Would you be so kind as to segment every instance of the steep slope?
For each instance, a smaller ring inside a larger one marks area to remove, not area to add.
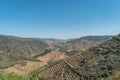
[[[52,51],[47,54],[42,56],[35,57],[38,58],[36,59],[41,61],[24,61],[22,64],[15,64],[14,66],[10,67],[9,67],[3,70],[7,73],[12,73],[13,72],[19,75],[26,76],[24,77],[29,76],[29,74],[37,69],[38,69],[46,65],[51,63],[52,62],[58,61],[62,59],[68,57],[64,54],[66,53],[63,53],[55,51]]]
[[[4,68],[4,72],[9,73],[14,73],[18,75],[25,76],[23,77],[28,77],[30,73],[37,69],[39,69],[39,68],[44,66],[48,64],[49,63],[43,62],[31,61],[28,61],[24,62],[24,64],[15,64],[14,66],[6,68],[5,70]]]
[[[0,35],[0,68],[9,67],[7,66],[12,66],[13,64],[21,62],[23,60],[32,60],[32,56],[33,56],[39,53],[44,50],[44,49],[48,47],[48,45],[42,41],[37,39],[20,38],[18,37],[8,36]]]
[[[119,64],[120,58],[120,35],[114,37],[110,40],[101,44],[101,45],[94,47],[91,48],[86,51],[83,52],[79,54],[76,54],[68,58],[64,59],[60,61],[55,62],[50,65],[48,65],[44,67],[43,68],[38,70],[33,73],[33,76],[46,77],[50,78],[54,80],[101,80],[101,79],[103,80],[115,73],[115,72],[120,70],[120,62]]]
[[[61,51],[67,51],[68,52],[77,50],[82,51],[84,51],[88,49],[89,47],[97,45],[109,40],[113,37],[111,36],[86,36],[84,37],[83,37],[76,39],[71,40],[66,43],[65,43],[61,49]]]
[[[43,50],[47,47],[48,47],[48,45],[42,41],[37,39],[31,39],[33,38],[29,39],[31,38],[26,39],[28,38],[22,38],[10,36],[5,36],[1,35],[0,38],[0,50],[5,51],[12,53],[19,53],[31,56],[38,53]]]

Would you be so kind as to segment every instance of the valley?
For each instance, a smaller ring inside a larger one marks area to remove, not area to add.
[[[100,74],[95,73],[100,71],[98,65],[100,65],[104,64],[105,63],[100,63],[100,61],[106,60],[105,56],[101,53],[105,53],[106,50],[108,50],[107,48],[113,45],[118,44],[119,47],[119,45],[115,40],[120,38],[112,39],[112,36],[87,36],[76,39],[64,41],[56,40],[54,39],[49,41],[49,39],[43,41],[43,39],[33,38],[23,38],[11,36],[6,36],[2,35],[1,37],[0,35],[0,41],[1,45],[0,47],[1,53],[0,51],[1,58],[0,62],[1,68],[1,70],[8,74],[14,73],[20,76],[23,76],[27,78],[33,78],[33,74],[34,76],[35,77],[40,78],[44,77],[53,80],[92,80],[98,78],[99,75],[101,78],[105,78],[101,75],[105,72],[100,72]],[[117,57],[114,55],[106,55],[106,57]],[[95,71],[93,74],[90,73],[92,70]],[[94,51],[99,51],[100,48],[100,52],[96,52]],[[114,73],[114,72],[108,75],[108,76]],[[117,49],[116,46],[115,49]],[[105,49],[103,48],[106,47]],[[101,70],[101,65],[100,67]],[[97,68],[99,69],[94,69]]]
[[[120,22],[120,0],[0,0],[0,80],[120,80]]]
[[[35,75],[40,77],[42,76],[50,78],[52,80],[102,80],[100,79],[105,80],[110,76],[111,76],[117,72],[119,69],[120,71],[120,62],[119,64],[120,59],[119,55],[120,51],[119,52],[120,44],[120,35],[114,37],[112,37],[114,38],[97,46],[89,48],[89,49],[79,54],[76,54],[72,56],[61,60],[57,62],[53,63],[50,65],[48,65],[41,69],[35,71],[37,72],[32,74],[34,75],[35,77]],[[117,80],[119,80],[118,78]]]

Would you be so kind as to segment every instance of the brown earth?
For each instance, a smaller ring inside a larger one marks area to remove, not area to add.
[[[64,54],[66,53],[55,51],[53,51],[43,56],[41,56],[37,57],[37,59],[42,61],[43,62],[52,62],[60,60],[67,57],[68,56]]]
[[[33,61],[26,61],[26,64],[24,65],[17,64],[11,67],[5,69],[3,70],[7,73],[12,73],[12,72],[22,76],[26,76],[25,77],[29,76],[30,73],[40,68],[41,67],[42,67],[48,64],[48,62],[52,62],[57,61],[66,57],[67,57],[65,54],[65,53],[54,51],[51,52],[46,55],[37,57],[38,60],[41,60],[39,62]]]

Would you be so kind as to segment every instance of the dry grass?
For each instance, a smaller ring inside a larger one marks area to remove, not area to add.
[[[25,76],[29,76],[29,72],[30,73],[39,68],[42,67],[48,63],[42,62],[37,62],[31,61],[27,61],[26,65],[24,66],[19,65],[17,64],[12,67],[10,67],[4,70],[6,73],[10,73],[14,72],[14,73],[27,77]]]
[[[42,61],[45,62],[52,62],[60,60],[67,57],[65,54],[65,53],[54,51],[51,52],[43,56],[38,57],[37,59]]]
[[[48,62],[52,62],[57,61],[66,57],[67,57],[64,53],[52,51],[52,52],[49,53],[49,54],[42,56],[41,56],[36,59],[43,61],[41,62],[29,61],[28,60],[24,66],[19,64],[17,64],[11,67],[5,69],[4,71],[7,73],[12,73],[12,72],[17,74],[20,75],[25,76],[25,77],[29,76],[30,73],[38,69],[39,68],[44,66],[48,64]]]

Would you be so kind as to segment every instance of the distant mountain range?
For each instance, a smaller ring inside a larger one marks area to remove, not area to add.
[[[47,38],[42,38],[44,39],[40,38],[41,39],[37,38],[24,38],[12,36],[2,35],[0,35],[0,67],[3,68],[11,66],[15,64],[23,61],[24,60],[34,60],[34,56],[38,55],[38,56],[43,53],[47,50],[49,49],[52,50],[56,47],[59,47],[60,44],[61,48],[60,46],[61,52],[63,48],[64,49],[67,51],[70,50],[74,52],[73,50],[85,50],[89,48],[89,47],[94,45],[97,44],[101,43],[110,39],[111,39],[112,36],[88,36],[77,39],[74,39],[70,41],[68,40],[51,39]],[[69,55],[68,53],[65,54]],[[45,53],[48,54],[50,53]],[[73,52],[72,55],[74,54]]]
[[[113,37],[112,39],[102,43],[103,44],[98,45],[94,47],[92,47],[85,51],[81,53],[79,53],[64,59],[53,63],[37,70],[32,74],[35,76],[44,77],[48,77],[49,79],[50,80],[115,80],[120,80],[118,79],[113,77],[112,79],[109,78],[113,75],[116,75],[117,77],[117,74],[120,70],[120,39],[120,35]],[[104,41],[103,39],[102,41]],[[98,39],[97,40],[98,42]]]

